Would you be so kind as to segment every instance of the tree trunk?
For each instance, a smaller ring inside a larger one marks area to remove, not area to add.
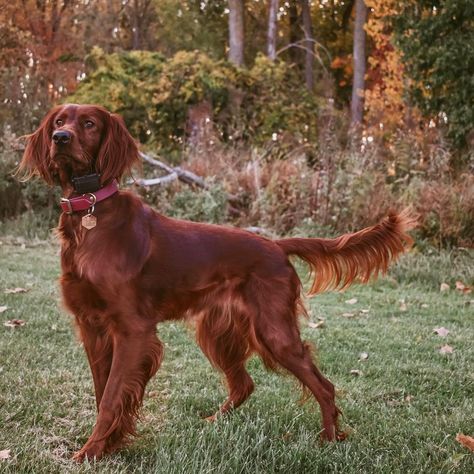
[[[300,34],[299,25],[299,21],[298,10],[296,2],[291,1],[288,8],[289,26],[289,43],[293,45],[297,43],[299,39],[299,32]],[[299,64],[301,56],[300,53],[300,49],[295,47],[291,47],[288,52],[290,59],[292,63]]]
[[[270,60],[274,61],[276,58],[277,27],[277,15],[279,4],[279,0],[270,0],[269,5],[268,29],[267,34],[267,54]]]
[[[228,60],[238,66],[242,66],[244,63],[244,0],[228,0],[229,6],[229,47]]]
[[[368,9],[363,0],[355,0],[355,7],[354,37],[353,46],[353,82],[351,108],[351,123],[352,127],[357,127],[361,125],[363,120],[364,100],[365,81],[366,63],[365,50],[366,34],[364,28],[367,19]]]
[[[309,0],[301,0],[302,10],[302,15],[303,29],[305,37],[304,48],[305,46],[305,81],[307,89],[311,91],[313,90],[314,84],[313,65],[314,63],[314,41],[312,33],[312,26],[310,5]]]

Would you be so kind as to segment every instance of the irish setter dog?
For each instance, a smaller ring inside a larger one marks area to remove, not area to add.
[[[120,117],[99,106],[67,104],[55,108],[45,117],[38,130],[30,135],[20,168],[27,176],[38,175],[51,185],[60,185],[65,198],[58,228],[61,244],[61,287],[65,305],[74,315],[92,372],[98,414],[93,432],[83,447],[73,456],[77,461],[98,458],[123,446],[136,434],[136,421],[147,383],[160,367],[164,348],[157,337],[156,326],[159,321],[194,318],[197,342],[213,365],[223,372],[227,382],[228,398],[210,420],[241,405],[253,391],[255,385],[246,369],[246,360],[256,352],[269,369],[282,368],[294,375],[320,404],[324,438],[331,441],[344,438],[337,424],[338,413],[333,384],[323,376],[313,361],[309,345],[301,340],[297,317],[304,309],[300,298],[301,282],[288,256],[297,256],[308,263],[314,275],[310,295],[328,289],[345,288],[355,281],[365,282],[386,268],[412,242],[406,232],[415,225],[408,212],[392,213],[378,225],[333,239],[313,238],[291,238],[273,241],[238,229],[172,219],[161,215],[146,205],[133,193],[115,189],[116,183],[139,159],[138,149]],[[76,179],[91,176],[96,185],[76,186]],[[74,197],[86,202],[86,209],[74,210]],[[84,224],[84,215],[94,221]]]

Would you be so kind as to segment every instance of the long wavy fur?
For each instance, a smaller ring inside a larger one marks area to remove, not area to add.
[[[385,273],[390,263],[396,260],[399,255],[405,251],[412,245],[413,240],[406,232],[416,226],[416,218],[408,208],[400,213],[390,212],[388,217],[378,224],[355,233],[345,234],[335,239],[315,238],[297,238],[283,239],[276,242],[287,255],[296,255],[308,263],[311,268],[314,280],[309,291],[310,295],[333,289],[344,289],[356,281],[364,283],[381,273]]]

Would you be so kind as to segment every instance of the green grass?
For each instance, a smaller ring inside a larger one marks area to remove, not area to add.
[[[290,377],[266,372],[257,358],[249,361],[249,369],[256,382],[256,392],[235,414],[212,425],[203,422],[199,416],[213,412],[226,395],[219,377],[197,348],[190,331],[180,323],[162,324],[158,329],[165,346],[165,360],[157,376],[149,383],[139,430],[141,435],[131,447],[98,463],[77,466],[69,459],[87,438],[93,426],[95,410],[91,378],[83,351],[75,338],[70,319],[61,308],[56,281],[60,271],[56,244],[41,242],[31,243],[4,239],[0,247],[0,306],[9,306],[0,316],[0,450],[11,449],[11,458],[0,462],[1,473],[136,473],[417,473],[474,472],[474,456],[454,440],[457,432],[474,436],[474,294],[463,295],[455,290],[439,292],[439,284],[446,281],[453,289],[456,279],[472,285],[473,254],[463,251],[405,256],[386,278],[368,286],[356,286],[346,292],[320,295],[310,301],[312,322],[324,317],[325,327],[314,330],[302,319],[302,334],[318,348],[319,365],[338,388],[343,427],[351,432],[346,442],[322,445],[319,441],[320,417],[314,401],[299,405],[300,390]],[[26,320],[25,326],[14,329],[3,326],[3,322],[14,318]],[[444,326],[451,331],[445,339],[433,333],[433,327]],[[453,346],[454,354],[443,355],[438,352],[443,343]],[[27,293],[4,294],[5,288],[26,287]],[[360,352],[368,352],[368,360],[359,361]],[[351,306],[344,301],[356,297],[357,303]],[[341,316],[347,312],[355,313],[353,319]],[[350,370],[361,370],[361,376],[351,375]]]

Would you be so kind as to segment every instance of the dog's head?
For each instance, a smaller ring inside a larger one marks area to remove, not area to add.
[[[29,176],[40,175],[48,184],[59,184],[64,187],[69,186],[72,178],[94,173],[100,174],[100,183],[105,184],[114,178],[120,179],[123,174],[128,171],[139,158],[137,145],[127,130],[123,121],[119,116],[108,112],[105,108],[93,105],[66,104],[53,108],[43,120],[40,126],[33,134],[29,135],[25,152],[19,168]]]

